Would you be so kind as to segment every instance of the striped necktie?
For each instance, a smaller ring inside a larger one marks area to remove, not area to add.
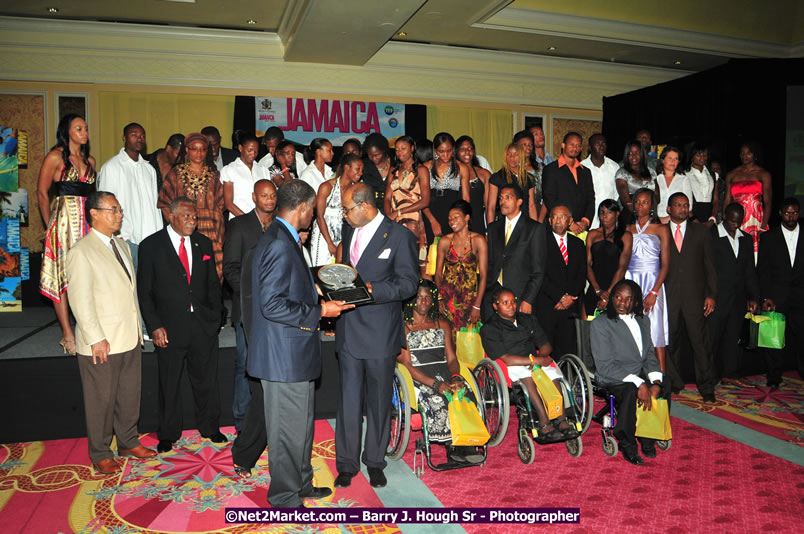
[[[569,264],[568,263],[568,254],[566,246],[564,241],[564,237],[560,237],[560,241],[559,246],[565,265]]]

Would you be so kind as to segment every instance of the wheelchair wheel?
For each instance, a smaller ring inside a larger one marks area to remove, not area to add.
[[[519,458],[524,464],[529,465],[533,463],[535,459],[535,445],[533,440],[526,428],[519,428],[519,437],[517,445],[517,450]]]
[[[659,449],[664,450],[669,450],[671,447],[672,440],[656,440],[656,445]]]
[[[607,456],[613,457],[617,455],[618,451],[618,443],[613,437],[609,436],[604,436],[602,443],[602,448],[604,452]]]
[[[409,399],[413,392],[409,391],[400,371],[397,368],[394,372],[394,377],[392,389],[393,393],[392,399],[390,440],[386,452],[386,456],[393,460],[398,460],[403,456],[407,447],[410,435],[411,410]]]
[[[591,425],[594,407],[594,395],[591,380],[591,376],[582,361],[576,356],[572,354],[565,354],[558,360],[557,364],[570,387],[577,407],[580,412],[579,416],[582,424],[581,434],[585,433]]]
[[[477,400],[484,405],[481,413],[485,415],[484,420],[490,436],[487,445],[491,447],[499,445],[504,439],[509,422],[510,412],[509,396],[505,376],[498,364],[489,359],[483,359],[476,366],[473,373],[478,385],[482,398]]]
[[[566,441],[565,445],[569,453],[572,457],[577,458],[581,456],[583,451],[583,446],[581,436],[577,437],[577,438]]]

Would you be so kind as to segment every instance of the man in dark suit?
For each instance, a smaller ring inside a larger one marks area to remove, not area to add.
[[[714,311],[717,292],[717,278],[711,235],[702,224],[688,220],[690,210],[687,196],[680,192],[669,196],[667,212],[670,216],[671,258],[665,285],[667,295],[670,349],[666,370],[671,379],[673,391],[681,391],[685,385],[681,375],[683,331],[685,330],[693,352],[697,388],[705,403],[715,402],[714,389],[717,382],[714,369],[714,364],[709,333],[705,325],[705,319]]]
[[[220,409],[217,382],[218,356],[218,334],[220,322],[221,292],[211,241],[196,231],[197,219],[195,204],[188,197],[175,197],[170,205],[169,226],[145,239],[140,245],[139,255],[140,259],[137,275],[139,301],[143,318],[157,351],[159,374],[159,407],[158,452],[169,452],[182,431],[182,415],[180,381],[185,359],[195,401],[196,423],[201,436],[218,444],[229,441],[219,430],[218,423]]]
[[[386,218],[376,209],[374,192],[368,184],[357,183],[342,193],[343,210],[346,221],[339,256],[343,262],[353,266],[367,285],[375,301],[346,313],[336,323],[336,348],[339,358],[341,394],[337,415],[336,438],[336,487],[347,487],[360,469],[363,390],[365,384],[367,419],[365,445],[361,459],[367,467],[371,485],[382,488],[387,482],[382,469],[386,466],[385,455],[390,435],[390,415],[393,376],[397,356],[406,344],[402,316],[402,303],[417,292],[419,271],[416,240],[412,232]]]
[[[783,200],[780,211],[782,224],[764,234],[760,240],[759,255],[757,269],[759,275],[761,295],[763,299],[762,308],[766,311],[776,311],[785,315],[786,320],[785,333],[785,351],[792,352],[795,356],[800,377],[804,378],[804,361],[801,336],[804,331],[804,241],[800,234],[800,205],[798,199],[790,197]],[[768,367],[767,383],[768,387],[776,388],[781,384],[783,367],[782,351],[765,348]]]
[[[588,230],[596,210],[595,201],[595,195],[591,171],[580,163],[579,157],[582,149],[582,136],[575,132],[569,132],[565,136],[561,146],[562,153],[557,160],[544,167],[542,174],[543,200],[547,212],[557,205],[567,206],[575,219],[569,229],[570,232],[576,235]]]
[[[322,317],[337,317],[343,310],[354,307],[341,301],[319,301],[312,275],[303,258],[298,230],[309,227],[314,213],[315,191],[305,182],[296,180],[281,186],[278,191],[276,218],[260,238],[254,252],[251,284],[253,291],[247,370],[249,375],[261,380],[264,397],[266,434],[270,453],[269,470],[271,480],[267,498],[272,507],[303,507],[302,498],[322,498],[331,494],[331,488],[314,486],[311,462],[314,425],[314,382],[320,375],[322,369],[319,322]]]
[[[229,220],[225,234],[223,268],[224,277],[232,289],[232,321],[235,327],[236,341],[236,354],[234,368],[233,403],[232,405],[235,427],[238,433],[241,431],[250,396],[248,382],[245,371],[247,347],[245,334],[241,317],[240,294],[240,284],[243,259],[247,252],[254,248],[259,238],[273,219],[273,213],[276,206],[276,186],[269,180],[263,179],[255,182],[252,196],[255,206],[254,210]]]
[[[605,313],[595,318],[590,327],[590,340],[596,368],[596,380],[614,396],[617,412],[614,434],[619,443],[619,449],[627,461],[635,465],[645,464],[638,453],[636,441],[639,440],[643,454],[650,459],[656,456],[655,440],[646,438],[635,438],[637,409],[650,410],[652,403],[651,398],[666,397],[669,405],[670,394],[656,357],[651,336],[650,321],[643,313],[643,302],[640,287],[632,280],[620,280],[612,290],[609,304]]]
[[[209,143],[209,147],[212,153],[211,156],[217,170],[220,172],[222,168],[237,159],[238,154],[235,150],[227,148],[221,146],[221,136],[218,129],[214,126],[206,126],[201,130],[201,134],[207,137]]]
[[[746,309],[752,313],[758,313],[759,285],[754,262],[753,238],[739,230],[744,217],[744,208],[738,203],[732,203],[725,208],[723,221],[711,229],[718,282],[718,302],[716,307],[706,320],[712,344],[713,354],[720,367],[720,376],[723,383],[744,387],[750,386],[741,380],[739,372],[742,350],[738,343]]]
[[[573,224],[573,219],[568,207],[561,205],[551,208],[549,222],[550,226],[546,228],[546,254],[545,277],[536,300],[536,315],[552,343],[554,354],[559,355],[576,352],[576,347],[574,318],[578,316],[586,277],[586,251],[582,241],[568,232],[568,228]]]
[[[499,193],[499,202],[502,219],[488,225],[488,275],[483,307],[483,316],[485,323],[495,315],[492,298],[504,285],[513,291],[519,303],[518,312],[532,314],[532,309],[542,285],[545,261],[545,234],[542,230],[542,225],[521,212],[523,201],[523,193],[517,186],[503,186]]]

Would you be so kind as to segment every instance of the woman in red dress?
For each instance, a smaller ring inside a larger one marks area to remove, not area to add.
[[[743,223],[740,228],[753,237],[755,255],[758,251],[759,233],[768,230],[768,220],[771,213],[772,191],[772,181],[770,173],[766,170],[759,166],[759,147],[747,141],[741,146],[740,157],[742,165],[732,170],[726,177],[726,194],[723,205],[724,209],[732,202],[738,202],[743,206],[745,213]]]

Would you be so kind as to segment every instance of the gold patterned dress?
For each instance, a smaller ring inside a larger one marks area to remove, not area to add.
[[[224,205],[223,188],[217,171],[205,166],[201,175],[193,174],[188,163],[175,166],[164,179],[157,204],[160,209],[169,208],[171,201],[178,196],[185,196],[194,201],[196,207],[198,223],[197,231],[211,240],[214,253],[214,257],[218,276],[222,281],[222,270],[224,227]]]
[[[471,248],[461,256],[456,252],[450,242],[449,251],[444,261],[444,270],[441,287],[439,289],[441,297],[446,303],[448,317],[454,326],[454,332],[457,332],[460,328],[468,325],[473,306],[478,293],[478,260]]]
[[[87,196],[95,190],[96,173],[94,169],[88,164],[83,178],[72,164],[64,167],[59,181],[54,184],[56,195],[51,204],[51,214],[45,235],[43,259],[40,275],[40,292],[55,302],[60,302],[62,294],[66,291],[68,283],[64,264],[67,253],[73,245],[89,231],[89,226],[85,218],[85,205]]]

